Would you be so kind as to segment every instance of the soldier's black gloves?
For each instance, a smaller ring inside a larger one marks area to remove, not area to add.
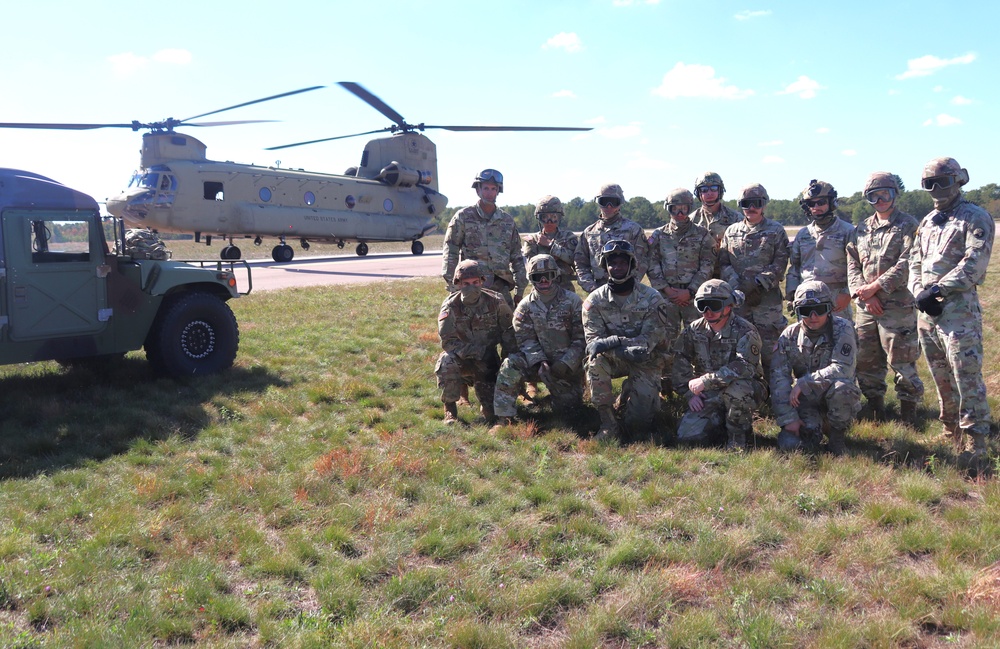
[[[745,297],[745,305],[748,307],[754,307],[759,305],[763,294],[762,287],[753,279],[740,281],[739,290],[743,292]]]
[[[940,297],[940,290],[936,285],[923,289],[916,297],[917,308],[921,311],[933,317],[939,316],[944,311]]]
[[[625,360],[630,362],[641,363],[647,361],[649,358],[649,353],[646,347],[642,346],[627,346],[629,347],[620,348],[618,354]]]
[[[596,339],[587,345],[586,352],[589,357],[596,357],[597,355],[621,346],[626,339],[620,336],[608,336],[608,337]]]
[[[561,361],[557,361],[551,365],[551,373],[554,378],[564,380],[571,378],[573,371],[569,365]]]

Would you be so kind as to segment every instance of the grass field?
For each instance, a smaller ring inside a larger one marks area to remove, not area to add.
[[[605,445],[588,441],[597,419],[590,407],[565,419],[545,408],[523,410],[527,422],[490,435],[471,408],[459,408],[464,427],[446,428],[433,380],[440,281],[429,280],[256,293],[233,302],[242,334],[237,366],[224,375],[180,382],[152,377],[141,354],[130,355],[113,375],[47,364],[0,368],[0,647],[755,647],[1000,647],[1000,491],[993,467],[974,476],[959,468],[954,452],[938,442],[933,388],[925,398],[926,421],[919,429],[859,421],[851,431],[847,458],[777,454],[773,421],[757,421],[753,452],[741,456],[714,449],[680,450],[670,443],[675,410],[662,412],[655,437]],[[998,301],[993,276],[984,292],[988,385],[994,406],[998,389]]]

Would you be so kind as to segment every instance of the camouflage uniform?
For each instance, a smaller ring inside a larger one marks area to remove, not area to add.
[[[977,289],[985,280],[994,240],[994,221],[984,209],[964,200],[959,200],[942,212],[933,209],[920,224],[909,262],[909,287],[914,296],[933,285],[940,287],[942,313],[936,317],[921,312],[917,324],[921,344],[937,388],[940,407],[940,419],[948,431],[954,434],[963,432],[980,436],[977,444],[988,435],[991,417],[982,375],[982,315]]]
[[[459,400],[462,384],[473,385],[487,420],[491,418],[496,377],[500,366],[500,358],[496,352],[499,343],[505,356],[515,348],[516,342],[512,325],[512,312],[501,295],[491,290],[483,289],[477,302],[470,304],[462,303],[462,292],[456,292],[447,297],[442,304],[438,320],[438,329],[443,351],[438,358],[435,369],[438,387],[442,390],[442,401],[446,404],[453,404]]]
[[[700,412],[687,411],[678,425],[678,441],[700,443],[718,435],[725,430],[734,446],[744,447],[746,436],[752,432],[753,410],[767,399],[767,388],[760,359],[761,341],[756,328],[748,321],[732,312],[724,327],[716,333],[704,318],[699,318],[684,330],[674,344],[673,380],[675,392],[688,400],[693,396],[688,387],[689,380],[701,377],[707,385],[702,395],[704,407]]]
[[[509,306],[513,309],[512,288],[519,295],[523,294],[527,284],[524,258],[521,254],[521,240],[512,216],[498,207],[492,216],[487,216],[477,203],[460,211],[453,216],[448,226],[444,241],[442,275],[448,284],[449,290],[453,290],[451,280],[459,261],[468,259],[480,261],[493,277],[493,281],[487,280],[486,286],[503,295]]]
[[[791,245],[785,290],[786,300],[791,302],[796,289],[802,282],[811,280],[822,281],[833,291],[834,295],[848,293],[847,260],[846,246],[855,228],[852,224],[832,214],[832,223],[823,229],[815,222],[801,228],[797,233]],[[849,305],[838,314],[849,320],[854,316],[850,305]]]
[[[631,244],[635,252],[637,267],[635,278],[638,283],[646,272],[649,249],[647,238],[641,226],[619,215],[607,220],[600,219],[586,228],[580,235],[574,258],[576,272],[580,286],[588,293],[607,283],[607,273],[600,265],[600,251],[611,240],[625,240]]]
[[[721,203],[720,209],[717,214],[712,214],[704,204],[691,214],[690,218],[693,223],[709,231],[713,237],[716,256],[712,277],[721,278],[721,270],[719,265],[718,252],[726,229],[731,225],[743,220],[743,215],[739,212]]]
[[[747,300],[738,310],[738,314],[751,322],[757,329],[762,341],[761,355],[764,368],[767,373],[774,345],[783,328],[788,324],[784,316],[780,284],[784,277],[789,256],[787,235],[783,226],[765,217],[758,223],[752,226],[746,219],[729,227],[724,235],[720,251],[721,278],[734,288],[740,288],[747,296]],[[763,289],[755,295],[753,287],[755,283]]]
[[[533,291],[520,302],[515,310],[513,326],[518,349],[504,360],[497,379],[497,388],[494,403],[495,414],[499,417],[516,417],[516,401],[523,382],[540,380],[546,384],[556,406],[562,409],[571,409],[582,404],[583,384],[582,359],[585,347],[582,319],[582,299],[574,292],[560,288],[556,295],[547,303],[537,291]],[[571,373],[563,377],[552,375],[551,368],[558,362],[565,364]],[[550,367],[549,376],[542,376],[539,371],[543,361]]]
[[[622,387],[621,402],[624,406],[624,419],[627,425],[635,427],[649,427],[659,407],[660,377],[660,359],[666,326],[666,306],[660,292],[636,281],[630,295],[614,295],[609,285],[602,286],[589,295],[583,305],[583,324],[587,343],[609,336],[620,336],[626,339],[622,346],[586,359],[585,368],[593,404],[599,408],[611,406],[613,402],[612,378],[628,376]],[[621,352],[627,348],[637,348],[645,352],[643,360],[628,360]]]
[[[779,336],[770,371],[770,385],[772,410],[777,424],[783,427],[798,420],[804,422],[798,439],[783,430],[779,435],[779,448],[794,448],[800,440],[815,447],[821,440],[825,423],[828,427],[832,448],[836,434],[841,440],[860,407],[860,392],[855,383],[857,340],[852,321],[831,314],[826,326],[818,332],[810,332],[803,322],[792,323]],[[802,390],[798,408],[793,407],[789,401],[793,384]]]
[[[847,252],[849,290],[856,298],[858,289],[877,280],[882,288],[875,294],[883,309],[882,315],[874,315],[868,312],[863,302],[859,299],[855,319],[859,348],[857,376],[861,391],[870,402],[881,402],[887,389],[886,382],[887,365],[893,369],[896,393],[900,401],[920,402],[925,389],[915,366],[920,353],[913,296],[907,288],[909,258],[917,227],[916,218],[894,208],[889,218],[883,221],[876,213],[857,226],[848,243]]]
[[[574,258],[579,239],[578,235],[569,230],[559,229],[549,237],[551,245],[543,246],[538,243],[541,232],[532,233],[523,237],[522,252],[524,259],[530,259],[539,254],[548,254],[555,258],[560,270],[560,283],[566,290],[575,291],[573,281],[576,277],[574,265]]]

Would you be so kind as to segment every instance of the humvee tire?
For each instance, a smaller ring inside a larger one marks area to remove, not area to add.
[[[147,358],[155,373],[175,377],[179,377],[215,373],[230,367],[236,356],[239,338],[238,324],[232,311],[226,302],[207,292],[193,292],[183,294],[163,304],[145,342]]]

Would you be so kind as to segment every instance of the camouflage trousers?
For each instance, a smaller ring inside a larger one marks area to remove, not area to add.
[[[696,444],[717,443],[723,441],[728,433],[740,433],[749,434],[752,430],[753,413],[757,405],[767,400],[768,390],[763,381],[756,379],[741,379],[733,382],[721,390],[713,390],[702,392],[703,409],[697,412],[689,411],[684,414],[678,426],[677,439],[679,443]]]
[[[822,432],[825,422],[830,428],[846,430],[860,410],[860,401],[861,393],[854,381],[840,379],[834,381],[832,385],[823,392],[813,391],[801,393],[797,412],[804,425],[803,429],[808,431]]]
[[[596,407],[611,406],[614,402],[612,379],[624,376],[629,377],[623,382],[620,402],[623,407],[622,417],[626,426],[640,429],[649,427],[659,409],[661,374],[659,358],[656,354],[647,362],[639,363],[623,360],[612,351],[603,353],[585,360],[585,372],[591,395],[591,401]]]
[[[770,376],[770,368],[772,355],[778,339],[788,322],[783,313],[783,305],[780,292],[775,288],[765,294],[759,305],[753,307],[743,306],[737,310],[738,314],[747,319],[756,327],[761,338],[761,360],[765,377]]]
[[[442,403],[453,403],[459,401],[462,385],[475,386],[477,397],[483,403],[493,404],[494,398],[494,387],[500,362],[499,356],[495,350],[488,350],[486,356],[480,359],[461,359],[454,355],[444,352],[438,356],[435,368],[435,374],[437,378],[437,384],[442,393]]]
[[[924,316],[919,316],[917,324],[921,344],[937,389],[940,409],[939,419],[947,426],[957,425],[966,433],[989,435],[991,417],[982,374],[983,353],[981,312],[978,304],[972,304],[970,309],[958,313],[947,312],[933,321]]]
[[[550,392],[555,408],[568,410],[582,406],[584,376],[582,371],[578,370],[574,376],[567,380],[558,379],[550,375],[547,379],[541,376],[538,371],[540,365],[523,371],[506,359],[501,366],[497,379],[494,406],[495,415],[499,417],[515,417],[517,413],[516,402],[525,381],[544,383]]]
[[[672,382],[673,350],[674,343],[679,336],[683,328],[701,316],[695,307],[693,299],[687,307],[681,307],[672,303],[664,296],[667,306],[667,313],[666,334],[662,343],[657,347],[660,354],[662,384],[669,387]]]
[[[856,309],[855,324],[858,337],[857,378],[861,391],[869,400],[875,397],[884,397],[887,389],[886,378],[888,367],[893,369],[896,394],[900,400],[920,401],[924,393],[924,386],[918,375],[916,364],[920,351],[918,338],[913,334],[917,331],[916,312],[912,307],[888,309],[880,316],[872,315],[862,308]]]

